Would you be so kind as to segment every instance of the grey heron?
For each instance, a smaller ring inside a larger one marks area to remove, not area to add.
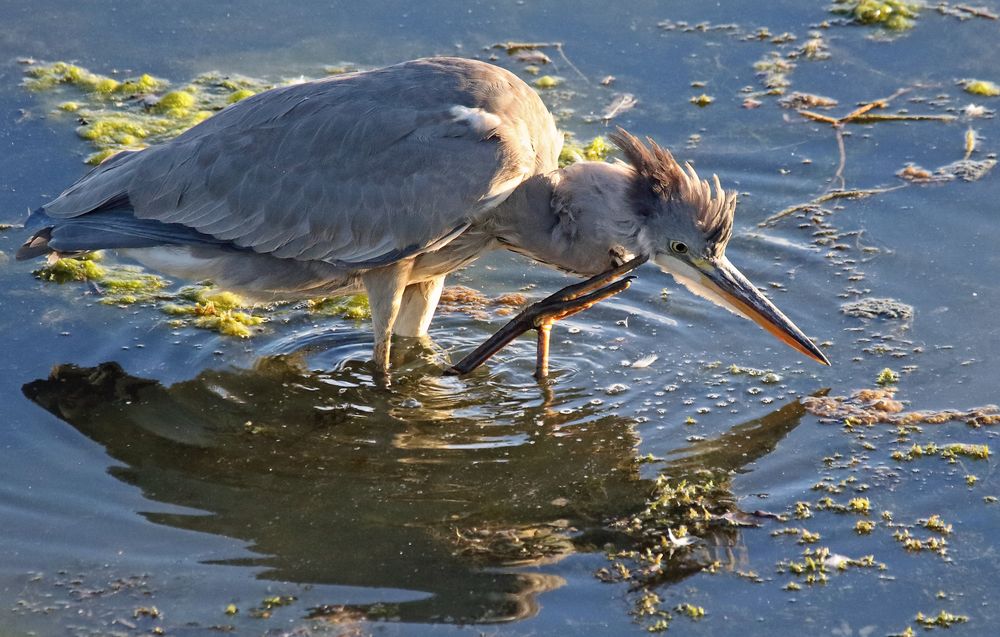
[[[505,248],[571,274],[592,278],[536,304],[456,369],[467,372],[520,332],[539,329],[538,375],[546,372],[550,323],[626,288],[624,273],[649,259],[691,291],[748,318],[811,359],[829,365],[825,355],[730,263],[724,253],[732,232],[737,195],[723,190],[716,176],[711,185],[651,140],[645,143],[621,129],[611,135],[626,162],[583,162],[557,168],[562,139],[549,112],[533,89],[507,70],[476,60],[437,57],[277,88],[238,102],[168,142],[111,157],[31,215],[27,226],[35,231],[17,253],[17,259],[115,248],[168,275],[209,280],[262,302],[367,292],[371,304],[376,369],[388,371],[391,336],[425,336],[447,275],[492,249]]]

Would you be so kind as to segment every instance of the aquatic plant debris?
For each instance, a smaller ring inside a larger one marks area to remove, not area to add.
[[[112,77],[98,74],[82,67],[65,62],[44,63],[34,62],[25,66],[23,85],[31,91],[54,98],[53,108],[59,113],[76,115],[79,123],[77,134],[92,145],[93,152],[84,159],[88,164],[98,164],[122,150],[136,150],[176,136],[234,102],[280,84],[245,77],[208,73],[200,75],[184,86],[173,88],[167,80],[148,75]]]
[[[95,252],[83,256],[58,258],[35,270],[34,275],[41,280],[58,283],[81,282],[89,282],[94,286],[102,304],[111,305],[129,305],[157,301],[164,296],[163,290],[169,285],[169,281],[157,275],[144,272],[141,268],[134,266],[102,263],[104,255],[100,252]]]
[[[182,287],[174,301],[161,306],[161,311],[176,318],[170,323],[175,327],[191,326],[215,331],[223,335],[247,338],[253,334],[251,327],[259,326],[267,320],[263,317],[248,312],[252,305],[234,293],[219,290],[203,285]]]
[[[314,299],[307,301],[307,306],[311,312],[325,316],[334,316],[359,321],[371,318],[371,310],[366,293],[346,296],[320,299]]]
[[[962,80],[960,83],[966,92],[975,95],[990,97],[1000,96],[1000,86],[991,81],[981,80]]]
[[[855,24],[880,26],[889,30],[900,31],[912,28],[921,8],[921,4],[917,2],[907,2],[903,0],[835,0],[830,10],[836,14],[849,16]]]
[[[841,305],[841,312],[846,315],[857,318],[871,319],[878,318],[908,321],[914,316],[914,307],[891,298],[868,297],[857,301],[848,302]]]
[[[510,316],[529,302],[525,295],[517,293],[504,294],[496,297],[489,297],[477,290],[463,286],[450,286],[443,289],[439,302],[439,311],[450,312],[461,312],[478,320],[489,320],[491,311],[495,316]]]
[[[570,134],[564,132],[564,142],[559,157],[560,168],[579,161],[605,161],[614,149],[604,136],[596,136],[585,144],[581,144]]]
[[[926,424],[940,424],[952,421],[962,421],[972,426],[977,426],[1000,424],[1000,407],[991,405],[965,410],[929,410],[907,411],[903,403],[895,398],[897,389],[892,385],[877,389],[863,389],[855,391],[849,396],[834,396],[806,397],[802,399],[803,406],[812,414],[820,418],[821,422],[845,424],[849,426],[883,424],[903,425]]]

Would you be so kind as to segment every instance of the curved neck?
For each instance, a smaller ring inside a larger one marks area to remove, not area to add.
[[[599,162],[581,162],[544,175],[537,175],[523,182],[495,211],[493,234],[504,247],[561,270],[583,276],[591,276],[615,266],[633,251],[639,229],[629,211],[626,195],[630,177],[630,168]]]

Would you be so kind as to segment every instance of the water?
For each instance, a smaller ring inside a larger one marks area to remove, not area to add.
[[[3,436],[0,448],[0,624],[5,634],[138,634],[160,625],[170,634],[212,634],[229,624],[240,634],[641,634],[653,621],[631,613],[641,593],[593,574],[612,565],[605,552],[630,549],[636,541],[611,523],[641,512],[658,476],[729,475],[724,496],[746,511],[790,512],[798,501],[812,502],[813,518],[721,530],[696,550],[720,561],[715,575],[672,558],[655,590],[666,610],[690,602],[708,613],[696,622],[675,611],[671,631],[719,635],[792,633],[879,635],[902,631],[919,612],[968,615],[958,634],[989,634],[996,621],[997,511],[983,496],[1000,495],[992,461],[893,460],[889,454],[917,442],[996,444],[994,431],[959,424],[929,425],[900,444],[890,425],[850,434],[805,412],[798,399],[828,389],[832,396],[871,386],[881,368],[906,368],[898,396],[915,409],[966,408],[998,401],[995,371],[1000,260],[993,248],[999,186],[995,173],[973,183],[913,186],[865,199],[830,202],[829,223],[844,251],[817,244],[809,215],[758,228],[766,216],[823,192],[839,161],[834,133],[764,98],[760,109],[742,109],[741,87],[761,88],[751,62],[802,44],[810,26],[830,17],[821,3],[773,2],[765,9],[737,3],[667,7],[644,1],[611,10],[597,3],[386,3],[376,8],[306,1],[276,13],[271,3],[106,3],[101,7],[52,1],[40,7],[6,3],[0,45],[0,108],[5,115],[0,162],[0,220],[13,221],[82,174],[85,149],[72,129],[21,88],[17,56],[74,60],[98,72],[131,67],[179,82],[211,69],[268,77],[315,75],[326,64],[378,65],[429,54],[491,55],[519,73],[523,67],[489,45],[507,40],[560,41],[587,84],[554,55],[567,91],[545,95],[555,108],[575,109],[561,125],[585,139],[607,128],[582,116],[602,110],[615,90],[635,93],[640,105],[617,120],[632,132],[647,134],[743,192],[729,257],[826,349],[835,366],[825,370],[801,359],[749,323],[704,304],[647,267],[630,292],[556,327],[551,388],[532,382],[533,344],[525,338],[468,379],[441,378],[432,349],[401,351],[396,382],[389,390],[372,384],[367,328],[293,314],[240,343],[198,330],[171,330],[156,309],[105,307],[84,286],[43,284],[10,257],[23,237],[15,228],[0,234]],[[981,18],[963,22],[926,10],[914,30],[892,42],[874,41],[872,29],[836,26],[823,32],[831,58],[797,61],[791,89],[836,97],[835,115],[909,85],[921,86],[892,105],[916,113],[953,113],[970,102],[997,108],[998,100],[965,95],[955,82],[968,77],[993,79],[998,23]],[[979,159],[1000,147],[996,119],[850,125],[844,178],[852,189],[898,185],[894,173],[910,160],[931,169],[962,157],[966,127],[980,131]],[[887,568],[831,572],[828,584],[783,590],[795,575],[775,572],[778,562],[801,559],[796,537],[770,535],[785,526],[807,528],[835,553],[853,557],[871,554]],[[507,254],[494,254],[448,280],[500,295],[533,284],[536,298],[567,283],[562,276]],[[439,315],[431,332],[439,350],[457,358],[503,323],[452,312]],[[911,526],[935,513],[953,526],[947,556],[904,551],[880,512]],[[853,287],[914,305],[911,321],[863,321],[838,312]],[[857,515],[818,511],[816,482],[852,480],[833,499],[870,498],[876,529],[870,536],[854,532]],[[746,42],[725,32],[688,33],[656,27],[663,19],[731,23],[798,35],[797,43]],[[775,371],[780,382],[727,372],[730,364]],[[646,369],[622,366],[650,353],[659,358]],[[948,95],[944,105],[907,102],[907,98]],[[688,101],[704,91],[716,101],[701,110]],[[295,596],[260,617],[270,596]],[[617,78],[612,90],[596,83],[607,74]],[[153,605],[162,617],[134,616]]]

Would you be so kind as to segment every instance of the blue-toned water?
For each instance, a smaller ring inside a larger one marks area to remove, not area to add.
[[[441,377],[430,350],[405,351],[390,389],[372,384],[367,325],[291,313],[245,342],[194,329],[173,329],[156,308],[104,306],[86,285],[41,283],[12,255],[25,236],[16,228],[0,231],[0,633],[49,635],[217,634],[444,635],[642,635],[653,622],[634,613],[641,592],[594,576],[634,540],[611,524],[641,512],[658,476],[728,475],[728,496],[744,511],[794,512],[796,502],[811,502],[814,517],[721,530],[707,548],[717,568],[668,566],[654,591],[674,616],[669,631],[705,635],[807,634],[886,635],[914,625],[916,613],[967,615],[954,634],[989,635],[997,622],[997,544],[1000,486],[992,460],[891,457],[915,442],[997,444],[995,431],[958,422],[926,426],[900,443],[891,424],[851,433],[804,411],[800,397],[871,387],[885,366],[902,373],[897,396],[911,409],[965,409],[1000,401],[995,361],[1000,349],[1000,261],[996,249],[1000,172],[969,183],[915,184],[866,198],[829,200],[825,217],[808,211],[759,228],[768,215],[826,192],[840,160],[834,130],[758,94],[759,108],[742,107],[764,87],[753,64],[774,52],[787,61],[818,27],[829,58],[794,57],[790,89],[839,99],[833,117],[908,87],[884,112],[956,116],[954,120],[847,125],[843,176],[849,189],[905,185],[895,174],[909,161],[932,170],[963,158],[969,128],[977,134],[975,161],[1000,150],[997,119],[965,115],[966,104],[1000,109],[1000,99],[963,93],[962,78],[1000,81],[995,65],[1000,22],[977,16],[965,21],[925,8],[914,29],[888,40],[875,28],[833,24],[824,3],[572,3],[562,2],[378,3],[69,3],[0,3],[0,222],[14,223],[83,174],[89,149],[46,97],[23,90],[21,57],[73,61],[98,73],[134,69],[181,83],[209,70],[267,78],[321,75],[324,66],[348,63],[366,68],[437,53],[491,59],[533,81],[523,65],[492,44],[510,41],[561,42],[567,59],[547,48],[563,85],[542,95],[560,116],[559,125],[584,141],[611,129],[597,115],[621,92],[633,93],[639,104],[612,122],[661,143],[742,193],[729,258],[828,352],[830,369],[805,361],[753,325],[691,296],[648,265],[628,292],[555,327],[552,386],[541,388],[531,379],[535,344],[525,337],[468,378]],[[520,290],[538,299],[569,282],[562,275],[499,252],[448,279],[492,296]],[[439,349],[456,361],[507,319],[441,311],[430,332]],[[850,568],[813,587],[778,567],[813,546],[854,558],[873,554],[886,570]],[[910,320],[863,320],[841,314],[841,303],[867,296],[895,298],[915,308]],[[860,515],[818,510],[820,482],[842,485],[834,500],[868,497],[875,528],[869,536],[854,530]],[[917,522],[935,514],[952,526],[946,555],[906,549],[892,534],[935,535]],[[657,25],[663,21],[738,25],[738,29],[695,31]],[[822,537],[811,546],[773,531],[798,526]],[[734,373],[729,365],[771,370],[778,379]],[[681,602],[705,608],[701,620],[672,609]],[[701,109],[689,101],[704,92],[715,101]],[[646,368],[625,365],[650,354],[658,358]],[[764,26],[772,37],[745,39]]]

